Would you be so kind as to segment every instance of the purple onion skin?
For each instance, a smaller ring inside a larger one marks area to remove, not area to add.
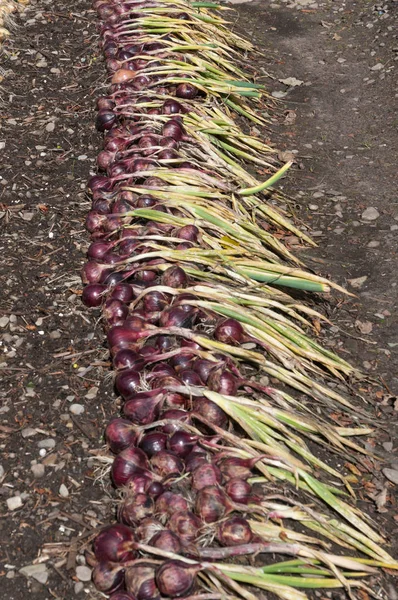
[[[134,596],[133,596],[127,592],[122,591],[120,592],[116,592],[111,595],[109,599],[110,600],[136,600]]]
[[[195,514],[190,511],[177,511],[171,515],[167,526],[179,537],[183,544],[189,544],[195,541],[198,535],[202,525],[201,521]]]
[[[135,550],[131,548],[135,541],[134,533],[132,529],[123,524],[117,524],[106,527],[98,534],[94,541],[94,553],[97,559],[102,562],[108,561],[113,562],[125,562],[129,560],[133,560],[137,554]]]
[[[193,566],[178,560],[171,560],[163,563],[156,571],[156,581],[158,588],[163,596],[174,598],[189,596],[195,585],[195,579],[196,573],[200,570],[197,566]]]
[[[93,283],[86,286],[83,291],[82,296],[82,300],[85,305],[90,308],[93,308],[101,306],[104,300],[104,294],[107,289],[105,285],[100,284],[96,283]]]
[[[92,576],[93,582],[96,588],[100,591],[106,594],[112,594],[124,586],[124,572],[123,568],[118,566],[116,567],[111,563],[106,562],[104,563],[100,563],[94,568]]]
[[[116,418],[109,422],[105,431],[105,438],[111,451],[117,454],[124,450],[134,443],[136,435],[133,427],[130,421],[120,418]]]
[[[127,568],[125,574],[125,584],[128,591],[138,600],[160,600],[160,595],[155,582],[155,569],[150,565],[143,564],[141,563]]]
[[[177,535],[172,532],[168,530],[164,530],[159,532],[153,536],[149,542],[149,545],[162,550],[176,554],[181,554],[182,550],[182,546],[180,541]]]

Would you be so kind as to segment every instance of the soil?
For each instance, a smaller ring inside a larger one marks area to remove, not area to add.
[[[98,56],[94,13],[86,0],[60,1],[38,0],[21,17],[0,58],[2,73],[0,128],[1,301],[0,306],[1,372],[0,471],[0,583],[3,597],[12,600],[86,597],[96,598],[83,557],[84,546],[107,519],[113,502],[104,470],[94,456],[102,451],[104,426],[119,409],[111,387],[101,326],[80,303],[81,284],[79,274],[88,240],[83,223],[90,204],[84,190],[100,146],[100,138],[93,129],[95,100],[104,84],[104,67]],[[383,477],[382,468],[398,469],[396,412],[398,325],[396,313],[398,210],[395,169],[398,162],[397,116],[398,2],[391,0],[375,6],[365,0],[324,2],[255,0],[239,4],[234,0],[233,27],[249,36],[263,53],[253,64],[275,99],[275,109],[270,111],[271,127],[270,137],[281,149],[280,160],[296,159],[295,167],[282,186],[296,201],[296,217],[309,227],[320,247],[300,253],[310,267],[345,286],[357,296],[326,299],[321,306],[334,324],[322,333],[323,341],[360,367],[376,382],[362,381],[356,389],[383,425],[369,441],[387,461],[374,463],[373,470],[364,477],[360,499],[392,542],[397,538],[396,488]],[[380,597],[396,600],[395,584],[385,581]],[[377,512],[369,495],[385,497]]]

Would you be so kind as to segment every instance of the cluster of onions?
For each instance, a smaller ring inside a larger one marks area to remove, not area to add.
[[[203,358],[203,349],[188,333],[203,332],[217,341],[239,345],[245,336],[240,322],[194,307],[195,295],[182,291],[190,284],[190,275],[178,263],[170,264],[163,258],[145,258],[153,249],[153,240],[164,240],[164,246],[183,252],[201,243],[200,230],[192,223],[178,227],[133,214],[136,209],[150,209],[175,216],[182,213],[167,207],[155,192],[164,182],[144,173],[159,165],[169,165],[169,169],[198,168],[186,160],[183,148],[191,143],[184,130],[183,115],[191,110],[183,101],[200,95],[198,89],[188,83],[158,87],[140,72],[153,52],[161,56],[162,41],[148,44],[121,32],[123,19],[134,19],[145,2],[96,0],[95,5],[104,23],[102,30],[103,48],[112,77],[110,94],[98,100],[97,130],[105,132],[104,150],[98,155],[98,167],[103,173],[91,178],[92,208],[85,221],[92,238],[82,276],[85,286],[82,298],[87,307],[101,307],[116,376],[115,388],[123,400],[123,416],[112,419],[106,430],[106,441],[115,457],[111,470],[113,485],[124,492],[117,514],[118,523],[103,530],[97,537],[89,560],[94,567],[93,579],[98,589],[116,600],[150,600],[188,596],[194,590],[198,568],[176,560],[165,560],[160,566],[140,550],[143,544],[158,550],[200,560],[204,547],[198,541],[206,532],[218,549],[259,542],[245,517],[256,497],[248,480],[256,462],[221,452],[213,428],[228,427],[228,416],[217,405],[201,395],[192,396],[190,389],[205,388],[233,396],[244,383],[230,357],[221,353]],[[156,97],[167,96],[156,108],[145,108],[152,100],[140,92],[149,84]],[[125,188],[139,185],[148,190],[141,194]],[[161,126],[156,119],[148,120],[147,115],[162,115]],[[134,116],[129,117],[123,108],[127,105]],[[212,556],[210,548],[206,548],[206,559]]]
[[[203,103],[204,85],[195,85],[184,68],[184,58],[173,34],[193,17],[182,1],[94,0],[94,4],[102,21],[101,42],[111,80],[109,94],[98,100],[97,130],[104,132],[104,148],[98,156],[99,173],[89,181],[93,205],[85,223],[92,238],[83,272],[83,301],[89,308],[100,308],[115,373],[115,389],[122,399],[122,414],[107,425],[106,440],[114,458],[111,471],[113,485],[121,490],[122,498],[117,511],[117,523],[107,527],[95,538],[93,552],[87,555],[96,587],[114,600],[156,600],[162,598],[182,598],[197,594],[202,561],[252,553],[264,547],[264,541],[252,529],[249,516],[262,514],[262,488],[251,485],[258,459],[241,455],[228,445],[231,424],[224,410],[205,395],[207,390],[228,397],[237,396],[242,387],[247,392],[263,389],[258,383],[244,379],[233,357],[233,349],[248,342],[268,352],[266,342],[248,334],[238,320],[201,304],[200,283],[206,284],[213,276],[205,261],[195,260],[195,252],[210,246],[208,233],[220,235],[213,221],[208,230],[176,201],[184,194],[190,203],[190,178],[215,182],[220,190],[226,189],[218,175],[200,158],[200,152],[191,152],[197,141],[187,134],[184,120]],[[147,16],[150,9],[165,17],[174,33],[168,35]],[[182,65],[178,77],[164,71],[170,47],[174,47],[173,62]],[[201,44],[186,47],[197,53],[200,61]]]

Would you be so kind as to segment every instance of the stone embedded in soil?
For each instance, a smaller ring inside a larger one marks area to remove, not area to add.
[[[83,411],[85,410],[83,405],[75,403],[76,404],[72,404],[69,409],[72,414],[76,415],[80,415],[85,412]]]
[[[375,220],[379,218],[380,214],[376,208],[374,207],[369,207],[362,213],[361,217],[362,219],[367,221],[371,221]]]
[[[38,447],[42,449],[51,449],[55,447],[56,443],[54,439],[50,438],[45,438],[47,439],[41,440],[38,443]]]
[[[31,470],[35,478],[40,478],[44,476],[45,474],[45,467],[43,464],[39,463],[38,464],[34,464],[31,466]]]
[[[14,496],[7,499],[7,506],[10,511],[13,511],[17,509],[22,507],[23,504],[21,496]]]
[[[33,428],[26,428],[21,431],[21,434],[24,439],[25,438],[31,437],[37,434],[37,430]]]
[[[20,569],[18,572],[27,577],[31,577],[40,583],[45,584],[48,579],[49,573],[45,564],[41,563],[41,564],[32,565],[28,565]]]
[[[391,482],[397,485],[398,485],[398,470],[387,468],[386,468],[382,470],[382,471],[386,478]]]
[[[69,492],[67,488],[64,484],[61,484],[60,488],[59,489],[59,493],[62,497],[67,498],[69,496]]]
[[[90,568],[86,566],[79,566],[77,567],[76,568],[76,575],[79,580],[83,582],[87,582],[91,580],[91,578],[92,572]]]

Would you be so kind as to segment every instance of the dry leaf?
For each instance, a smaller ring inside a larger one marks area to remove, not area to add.
[[[280,82],[290,87],[294,87],[303,85],[304,81],[302,81],[294,77],[290,77],[283,79],[279,79]]]
[[[360,333],[365,334],[369,334],[372,332],[373,326],[371,322],[367,321],[361,322],[363,321],[357,320],[355,322],[355,326]]]
[[[363,276],[361,277],[350,279],[348,281],[352,287],[356,289],[360,289],[367,279],[367,276]]]

